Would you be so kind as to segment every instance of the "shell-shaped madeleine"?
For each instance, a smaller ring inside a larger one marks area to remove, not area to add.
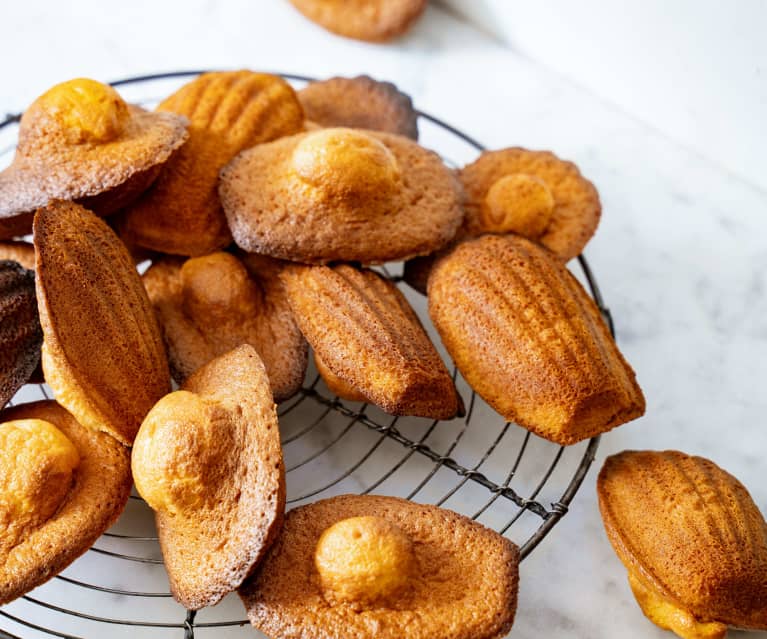
[[[376,131],[340,127],[314,130],[253,147],[237,155],[221,172],[219,194],[235,243],[245,251],[308,264],[324,264],[341,261],[377,264],[430,254],[451,242],[463,218],[460,184],[437,154],[402,136]]]
[[[0,430],[21,425],[14,438],[2,437],[4,446],[0,456],[0,486],[7,488],[9,475],[17,475],[11,482],[14,492],[0,497],[0,520],[3,524],[3,535],[0,539],[0,604],[5,604],[47,581],[60,572],[90,548],[93,544],[118,518],[128,501],[132,485],[129,450],[107,434],[85,428],[68,412],[56,402],[48,400],[17,405],[0,412]],[[56,448],[35,449],[24,435],[24,431],[33,434],[41,422],[60,431],[59,435],[76,451],[77,462],[71,474],[45,472],[38,464]],[[19,531],[18,524],[26,512],[38,510],[53,493],[58,497],[55,511]],[[8,531],[15,528],[20,535],[8,546]],[[26,440],[26,451],[16,448]],[[26,499],[19,500],[19,488]],[[5,466],[10,458],[12,469]],[[25,459],[26,465],[20,464],[19,459]],[[28,467],[32,459],[34,471]],[[9,515],[12,525],[7,526]]]
[[[417,112],[413,107],[411,97],[401,92],[393,83],[378,81],[364,74],[353,78],[335,77],[322,81],[313,82],[299,92],[298,96],[308,120],[323,127],[343,126],[382,131],[403,135],[414,140],[418,140]]]
[[[519,550],[510,540],[468,518],[448,510],[381,495],[342,495],[296,507],[286,515],[282,533],[269,551],[261,568],[238,589],[252,625],[268,636],[313,639],[495,639],[508,635],[516,613],[519,578]],[[387,595],[380,593],[382,576],[393,570],[399,586]],[[342,598],[328,585],[328,568],[347,595]],[[400,543],[392,544],[392,531]],[[375,589],[382,597],[373,600]],[[337,536],[340,527],[346,534]]]
[[[547,250],[520,236],[486,236],[461,244],[437,261],[428,279],[429,313],[446,347],[467,382],[503,417],[555,442],[568,445],[605,431],[643,415],[645,403],[633,371],[620,353],[593,301],[557,258]]]
[[[331,32],[346,37],[373,42],[383,42],[388,41],[404,33],[418,18],[427,6],[427,0],[345,0],[341,2],[324,0],[291,0],[294,6],[309,19]]]
[[[179,384],[204,364],[242,344],[249,344],[255,348],[266,367],[275,401],[282,401],[297,393],[304,378],[307,362],[307,344],[296,323],[279,279],[279,262],[263,256],[244,257],[248,266],[229,253],[217,252],[206,256],[185,260],[167,257],[155,260],[143,277],[144,284],[161,326],[168,352],[170,368],[174,378]]]
[[[77,204],[56,202],[36,212],[34,227],[37,297],[44,337],[42,361],[46,379],[60,403],[83,425],[107,432],[126,445],[131,444],[146,413],[170,388],[168,366],[162,339],[153,310],[131,257],[124,246],[107,224]]]
[[[120,224],[120,231],[131,243],[162,252],[184,255],[204,255],[231,243],[231,237],[216,191],[219,170],[240,151],[251,146],[302,131],[303,112],[293,89],[279,77],[242,70],[231,72],[205,73],[184,86],[160,104],[158,110],[187,116],[190,122],[188,142],[171,159],[150,191],[128,210]]]
[[[132,454],[132,470],[137,490],[154,510],[160,543],[173,596],[188,609],[197,609],[213,605],[235,589],[252,572],[280,531],[285,507],[285,475],[276,410],[265,368],[256,351],[248,343],[207,363],[186,380],[180,390],[163,397],[148,414],[136,438]]]
[[[606,459],[598,480],[599,504],[608,537],[620,559],[642,586],[691,613],[702,622],[714,621],[743,628],[767,629],[767,523],[744,486],[734,477],[709,460],[675,451],[626,451]]]
[[[438,419],[449,419],[461,412],[462,406],[451,377],[415,314],[400,291],[390,282],[370,270],[359,270],[346,264],[333,267],[288,265],[280,274],[299,326],[324,367],[340,382],[364,395],[367,399],[389,413],[399,415],[414,415]]]
[[[0,407],[4,406],[22,385],[28,381],[39,361],[42,336],[35,295],[35,282],[34,273],[24,268],[14,261],[0,259]]]
[[[109,215],[136,199],[156,178],[162,165],[187,140],[186,119],[170,113],[151,113],[138,106],[127,104],[114,88],[91,79],[77,78],[54,86],[34,101],[21,118],[16,153],[12,164],[0,173],[0,240],[31,233],[33,211],[55,200],[75,200],[100,215]]]
[[[601,205],[598,193],[593,184],[582,175],[575,164],[561,159],[549,151],[536,151],[516,147],[484,152],[474,161],[457,172],[466,194],[464,223],[457,237],[476,237],[484,233],[502,233],[513,232],[535,240],[556,254],[564,263],[580,254],[586,244],[596,231],[601,215]]]

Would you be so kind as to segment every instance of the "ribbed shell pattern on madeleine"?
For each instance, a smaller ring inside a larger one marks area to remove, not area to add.
[[[467,382],[503,417],[559,444],[573,444],[643,415],[645,402],[633,371],[619,351],[595,303],[553,253],[522,237],[510,236],[486,236],[462,243],[437,261],[428,279],[429,313],[446,347]]]
[[[294,91],[287,82],[276,76],[243,70],[201,74],[158,105],[158,111],[182,114],[190,119],[190,140],[175,154],[164,168],[152,189],[128,210],[119,225],[120,232],[129,242],[161,252],[193,256],[204,255],[231,243],[231,236],[216,191],[220,169],[239,152],[254,145],[299,132],[303,126],[303,112]]]
[[[734,477],[709,460],[675,451],[625,451],[607,458],[598,478],[597,489],[600,507],[607,535],[617,554],[628,570],[635,592],[648,598],[648,593],[692,616],[696,623],[716,622],[741,628],[767,629],[767,523],[745,487]],[[648,608],[644,611],[655,621],[670,621],[652,618],[653,610]]]
[[[132,484],[129,450],[107,434],[83,427],[74,417],[55,401],[47,400],[14,406],[0,412],[0,438],[3,442],[0,459],[0,521],[3,526],[0,538],[0,604],[7,603],[49,580],[87,551],[92,545],[119,517],[129,499]],[[76,466],[71,473],[62,473],[59,465],[48,457],[56,454],[57,442],[48,437],[34,439],[39,426],[59,430],[59,438],[67,440],[75,455]],[[30,521],[30,515],[47,507],[49,511]],[[10,495],[2,490],[12,488]]]
[[[450,419],[462,410],[462,404],[450,375],[411,307],[397,287],[370,270],[359,270],[349,265],[339,265],[334,267],[289,265],[280,273],[297,322],[321,362],[335,376],[387,412],[396,415],[415,415],[437,419]]]
[[[414,108],[411,98],[402,92],[393,83],[378,81],[364,74],[353,78],[335,77],[321,81],[313,82],[297,93],[308,121],[323,127],[336,127],[341,126],[383,131],[406,136],[414,140],[418,139],[417,112]]]
[[[38,210],[34,223],[37,298],[44,338],[42,361],[46,380],[53,390],[57,400],[84,426],[107,432],[126,445],[131,444],[144,417],[158,399],[170,391],[170,376],[163,342],[154,312],[132,258],[123,244],[105,222],[79,205],[60,201]]]

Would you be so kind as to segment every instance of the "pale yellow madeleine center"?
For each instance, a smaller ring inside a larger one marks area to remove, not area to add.
[[[654,623],[662,628],[670,630],[683,639],[723,639],[727,632],[727,625],[714,621],[706,622],[697,620],[692,613],[674,604],[644,585],[644,584],[629,571],[629,582],[636,599],[645,615]]]
[[[26,535],[52,517],[61,506],[72,486],[73,474],[80,462],[80,456],[75,446],[56,426],[44,420],[28,419],[0,423],[0,541],[0,546],[11,547],[20,542]]]
[[[176,515],[193,516],[195,511],[215,505],[220,485],[229,479],[233,454],[229,413],[216,403],[204,399],[197,394],[182,390],[168,394],[155,405],[144,420],[133,445],[132,456],[132,469],[135,486],[139,493],[154,510]]]
[[[416,571],[416,562],[412,541],[404,531],[384,518],[371,516],[349,518],[338,522],[324,531],[319,540],[315,552],[315,565],[319,574],[324,596],[332,604],[343,602],[362,607],[368,605],[384,604],[405,589],[412,580]]]
[[[48,120],[64,134],[68,142],[73,144],[110,142],[121,135],[130,116],[127,105],[118,93],[110,86],[90,79],[78,78],[54,86],[37,99],[31,108],[41,111],[48,116]]]
[[[295,148],[292,157],[292,166],[295,173],[303,182],[314,187],[327,196],[334,196],[379,198],[394,191],[399,183],[400,172],[396,157],[383,142],[363,132],[344,128],[329,128],[307,134]]]
[[[535,176],[518,173],[505,176],[494,182],[486,195],[481,214],[483,227],[489,232],[506,233],[513,232],[532,239],[538,239],[549,225],[555,206],[555,201],[552,193],[544,181]]]

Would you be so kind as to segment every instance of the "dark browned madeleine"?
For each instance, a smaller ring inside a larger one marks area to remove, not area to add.
[[[324,367],[338,380],[387,412],[397,415],[414,415],[438,419],[451,419],[462,410],[462,405],[450,375],[411,307],[396,286],[370,270],[360,270],[348,265],[329,267],[287,265],[281,275],[298,324]],[[331,387],[338,389],[339,385],[331,378]]]
[[[642,415],[646,404],[633,371],[618,349],[594,302],[553,253],[522,237],[510,236],[486,236],[462,243],[437,261],[428,279],[429,312],[445,346],[467,382],[503,417],[557,443],[572,444],[608,430]]]
[[[410,287],[424,295],[427,293],[428,277],[435,260],[435,256],[430,255],[413,258],[405,262],[403,268],[403,279]]]
[[[45,376],[57,399],[84,426],[108,432],[126,445],[130,445],[144,417],[157,400],[170,390],[170,378],[165,350],[155,315],[131,256],[123,244],[105,222],[79,205],[63,202],[55,202],[37,211],[34,224],[37,296],[44,339],[42,359]]]
[[[630,584],[643,611],[656,624],[674,631],[686,639],[724,636],[727,626],[767,630],[767,523],[745,487],[734,477],[709,460],[675,451],[626,451],[607,458],[599,476],[597,487],[600,508],[607,535],[617,554],[628,570]]]
[[[403,93],[392,83],[377,81],[366,75],[351,78],[337,77],[311,83],[298,93],[306,118],[310,121],[323,127],[349,127],[382,131],[406,136],[414,140],[418,140],[417,113],[409,96]]]
[[[15,261],[7,260],[0,260],[0,407],[5,406],[22,385],[26,383],[38,365],[43,336],[38,315],[35,293],[35,279],[33,271],[27,270]]]
[[[198,256],[212,252],[231,243],[231,235],[217,195],[218,174],[221,168],[239,152],[254,145],[302,131],[303,112],[293,89],[280,77],[243,70],[201,74],[158,105],[158,111],[180,114],[190,118],[190,139],[169,161],[151,190],[126,211],[119,223],[119,232],[129,243],[165,253]]]

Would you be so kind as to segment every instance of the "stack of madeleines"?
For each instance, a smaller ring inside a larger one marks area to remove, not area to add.
[[[464,403],[445,364],[401,290],[370,266],[405,261],[404,280],[428,296],[429,314],[445,348],[467,383],[507,420],[564,446],[598,435],[644,414],[645,398],[594,302],[565,267],[594,234],[601,214],[598,192],[574,165],[548,152],[511,148],[488,152],[456,172],[418,142],[417,114],[410,99],[391,84],[363,77],[316,81],[297,93],[279,77],[246,71],[201,74],[150,111],[126,103],[112,87],[82,78],[55,86],[35,101],[21,119],[16,157],[0,175],[0,392],[3,405],[42,369],[56,400],[5,408],[0,419],[0,603],[13,600],[61,571],[118,518],[134,484],[154,512],[172,594],[193,611],[238,590],[253,625],[273,637],[397,637],[482,639],[502,636],[510,630],[516,609],[519,551],[511,541],[456,513],[391,497],[345,495],[285,511],[286,486],[275,401],[286,400],[302,388],[310,350],[327,387],[343,400],[372,403],[388,413],[446,420],[463,414]],[[629,570],[631,586],[648,618],[686,637],[721,637],[728,626],[767,627],[767,525],[743,486],[709,461],[668,453],[627,453],[607,461],[598,485],[609,538]],[[135,264],[152,261],[141,277]]]

